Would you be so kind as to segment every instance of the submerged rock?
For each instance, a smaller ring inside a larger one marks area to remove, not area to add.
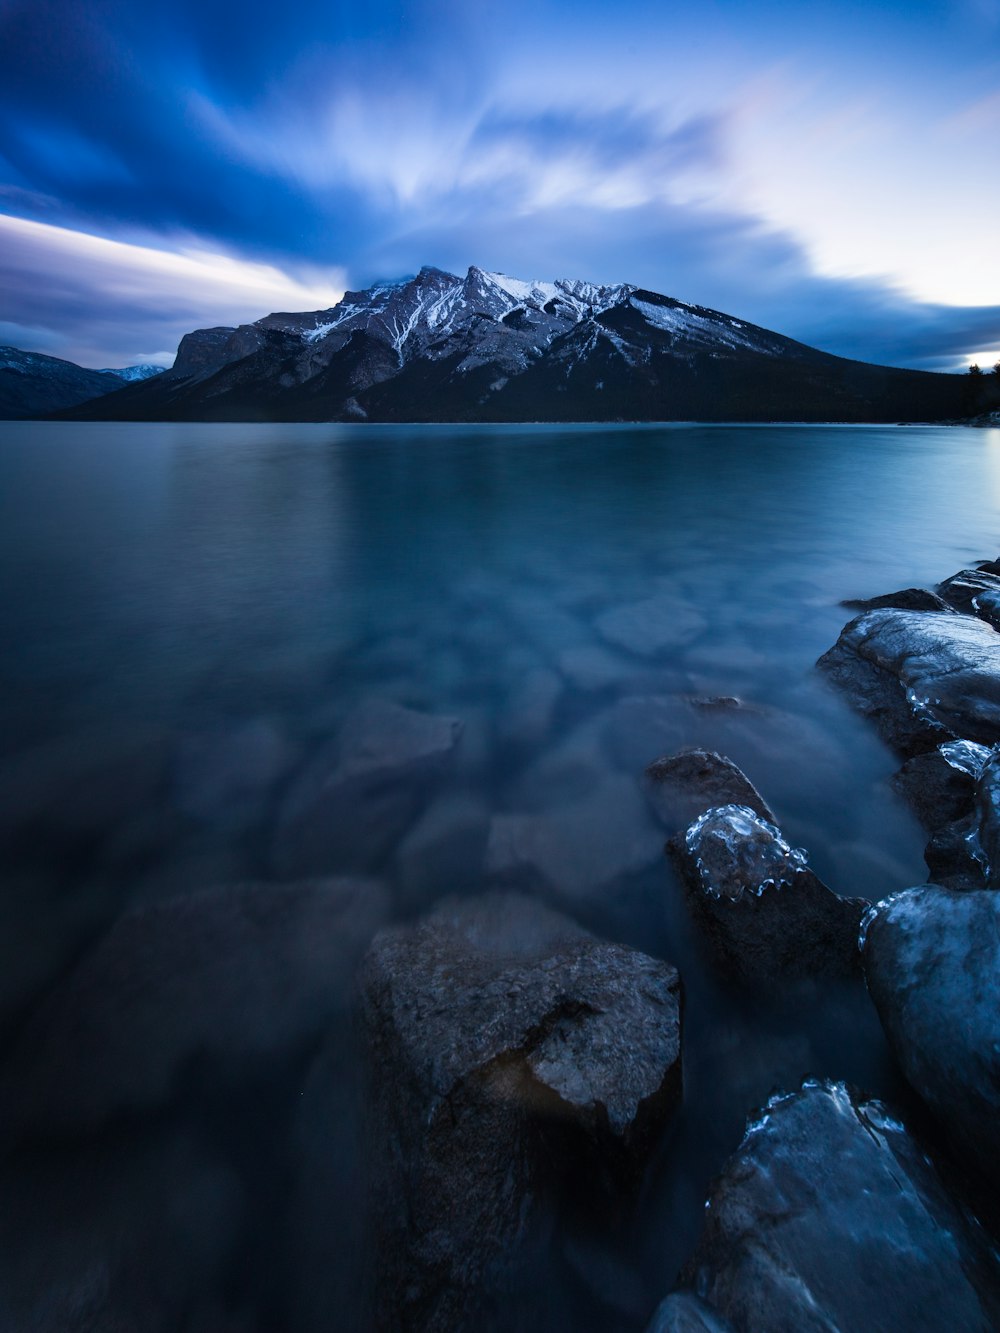
[[[490,828],[490,815],[487,807],[473,796],[459,793],[443,797],[431,805],[406,835],[399,848],[397,859],[400,887],[408,905],[425,904],[433,898],[468,890],[480,884]]]
[[[375,881],[344,880],[243,884],[203,891],[125,913],[97,946],[55,990],[22,1030],[0,1082],[0,1125],[30,1134],[87,1132],[115,1116],[156,1107],[172,1097],[179,1079],[197,1064],[200,1079],[213,1087],[260,1075],[271,1062],[282,1062],[315,1037],[350,998],[354,965],[386,915],[386,894]]]
[[[798,1093],[772,1098],[711,1190],[702,1238],[682,1278],[737,1329],[787,1333],[866,1329],[866,1333],[937,1333],[941,1329],[990,1330],[1000,1321],[1000,1267],[982,1232],[949,1196],[929,1159],[880,1102],[863,1100],[840,1084],[808,1082]]]
[[[604,641],[640,657],[655,657],[692,642],[707,629],[708,622],[702,614],[680,599],[664,596],[655,596],[645,600],[612,608],[596,618],[595,627]]]
[[[845,976],[858,969],[856,941],[861,917],[868,904],[864,900],[838,897],[809,869],[805,853],[787,844],[776,825],[748,806],[730,804],[709,809],[668,845],[681,870],[692,911],[724,969],[742,982],[764,984],[812,976]]]
[[[886,609],[868,612],[846,625],[837,643],[817,663],[847,695],[855,707],[875,722],[885,740],[906,755],[926,750],[947,739],[966,739],[989,745],[1000,741],[1000,635],[983,621],[966,615]]]
[[[680,981],[675,968],[623,947],[600,942],[557,915],[519,897],[492,897],[445,907],[416,927],[390,929],[376,938],[362,971],[364,1025],[369,1045],[373,1091],[371,1125],[376,1155],[375,1196],[378,1326],[441,1330],[474,1326],[481,1311],[502,1301],[532,1246],[544,1198],[562,1176],[629,1180],[680,1098]]]
[[[368,871],[377,868],[420,811],[428,796],[428,784],[446,771],[463,729],[458,719],[425,714],[378,698],[363,703],[346,719],[335,742],[326,746],[292,785],[280,809],[272,852],[274,870],[282,879],[333,871]]]
[[[660,1304],[644,1333],[733,1333],[733,1326],[691,1291],[679,1291],[671,1294]]]
[[[984,1174],[995,1186],[1000,1185],[1000,1008],[997,1003],[997,979],[1000,974],[1000,895],[992,891],[958,892],[928,884],[896,894],[877,904],[865,935],[864,964],[868,986],[887,1035],[907,1079],[944,1124],[954,1147],[973,1171]]]
[[[697,748],[690,748],[657,760],[645,768],[644,787],[650,804],[663,826],[672,834],[687,827],[695,818],[709,808],[733,804],[748,807],[765,820],[775,822],[775,817],[761,795],[741,770],[732,761],[718,753]]]

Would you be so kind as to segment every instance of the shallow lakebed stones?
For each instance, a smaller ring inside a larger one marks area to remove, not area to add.
[[[214,1088],[258,1077],[317,1038],[350,1001],[355,964],[388,913],[387,891],[376,881],[344,878],[280,884],[250,883],[205,890],[127,912],[51,994],[24,1027],[7,1060],[0,1088],[0,1126],[12,1133],[72,1135],[95,1130],[110,1119],[159,1107],[175,1093],[178,1082],[196,1066],[201,1081]]]
[[[461,720],[423,713],[386,700],[372,699],[363,702],[346,718],[336,739],[322,748],[291,785],[280,808],[272,849],[274,872],[282,878],[343,871],[369,871],[379,866],[419,813],[430,793],[429,786],[447,771],[463,730]]]
[[[738,1330],[766,1330],[770,1333],[828,1333],[832,1329],[895,1333],[991,1330],[1000,1322],[1000,1266],[982,1231],[950,1197],[928,1157],[881,1102],[862,1099],[840,1083],[807,1082],[798,1092],[772,1098],[713,1187],[706,1209],[704,1234],[681,1279]]]
[[[391,928],[377,936],[362,968],[362,1014],[369,1051],[372,1092],[370,1123],[373,1152],[377,1327],[426,1330],[471,1327],[484,1311],[495,1311],[540,1242],[546,1208],[565,1178],[629,1182],[681,1096],[681,991],[677,969],[627,948],[602,942],[551,911],[517,895],[493,895],[444,905],[417,926]]]
[[[971,615],[887,609],[867,611],[846,626],[834,646],[817,663],[846,694],[855,708],[874,722],[884,739],[902,754],[910,755],[934,748],[942,740],[963,738],[991,746],[1000,740],[1000,635],[989,624]]]
[[[1000,1009],[997,999],[1000,970],[1000,895],[990,890],[959,892],[928,884],[895,894],[875,906],[864,935],[864,965],[868,986],[891,1045],[908,1080],[946,1128],[953,1147],[975,1173],[983,1173],[995,1186],[1000,1185]]]

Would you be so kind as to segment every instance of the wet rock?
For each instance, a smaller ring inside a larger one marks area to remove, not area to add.
[[[939,748],[911,757],[892,778],[892,785],[907,801],[925,828],[932,833],[971,812],[975,796],[975,777],[962,767],[956,767]]]
[[[887,1035],[907,1079],[943,1123],[954,1147],[973,1171],[1000,1185],[1000,1009],[997,1004],[997,977],[1000,972],[1000,895],[992,891],[958,892],[931,884],[898,893],[878,904],[865,934],[864,963],[868,986]]]
[[[863,1329],[878,1333],[934,1333],[942,1328],[989,1331],[1000,1321],[1000,1269],[980,1230],[949,1196],[930,1160],[882,1103],[863,1100],[841,1084],[807,1083],[795,1094],[775,1097],[753,1125],[710,1193],[703,1236],[683,1276],[701,1298],[738,1329],[788,1333]]]
[[[441,798],[432,804],[405,837],[400,846],[397,859],[400,885],[405,901],[415,905],[428,902],[431,898],[469,891],[477,887],[481,879],[490,828],[490,814],[484,804],[472,796],[459,793]]]
[[[597,631],[607,643],[641,657],[657,657],[692,642],[707,629],[707,621],[702,614],[681,600],[663,595],[614,608],[597,617],[595,624]]]
[[[645,1333],[733,1333],[733,1326],[691,1291],[680,1291],[671,1294],[660,1304],[646,1328]]]
[[[377,937],[362,969],[363,1013],[372,1070],[371,1124],[376,1147],[375,1190],[378,1326],[442,1330],[475,1326],[484,1309],[501,1303],[530,1254],[545,1200],[566,1176],[614,1184],[631,1178],[680,1097],[680,982],[675,968],[622,947],[600,942],[553,913],[518,897],[490,897],[443,908],[415,928],[392,928]]]
[[[954,609],[970,614],[978,614],[977,601],[983,594],[1000,592],[1000,576],[986,569],[974,569],[966,568],[939,584],[936,591]]]
[[[981,864],[988,889],[1000,889],[1000,754],[994,753],[985,762],[976,786],[976,807],[978,819],[976,855]]]
[[[674,837],[668,845],[681,871],[692,912],[709,941],[722,969],[742,982],[767,986],[783,980],[817,976],[846,976],[858,969],[857,939],[861,917],[868,904],[865,900],[838,897],[809,869],[804,851],[789,846],[775,825],[748,806],[731,804],[706,810],[681,836]]]
[[[260,817],[262,807],[270,792],[293,765],[294,751],[287,737],[275,721],[265,718],[254,718],[232,726],[223,725],[183,735],[179,740],[173,766],[173,806],[183,815],[218,826],[243,827]]]
[[[616,775],[593,787],[585,796],[543,814],[499,814],[492,819],[485,863],[486,875],[496,883],[509,887],[542,891],[569,904],[602,901],[620,880],[653,864],[662,856],[662,842],[649,818],[634,780]]]
[[[326,746],[292,785],[281,806],[272,851],[274,870],[282,879],[341,869],[367,871],[379,866],[419,812],[429,794],[427,786],[447,770],[463,730],[460,720],[415,711],[381,699],[364,702],[346,719],[335,742]]]
[[[662,824],[672,834],[684,829],[699,815],[709,808],[733,804],[747,806],[764,819],[774,823],[775,817],[761,795],[738,767],[730,760],[717,753],[697,748],[690,748],[657,760],[645,769],[644,786],[648,801]]]
[[[938,594],[922,588],[908,588],[899,591],[866,599],[848,599],[839,603],[846,608],[861,612],[888,608],[921,611],[947,611],[951,609],[948,603]]]
[[[992,588],[978,593],[973,600],[973,608],[976,614],[992,626],[995,630],[1000,630],[1000,589]]]
[[[0,1124],[32,1134],[85,1132],[116,1116],[156,1107],[170,1098],[179,1079],[197,1063],[200,1077],[213,1086],[235,1083],[289,1057],[318,1034],[349,998],[354,964],[387,914],[386,891],[371,880],[333,880],[280,884],[243,884],[208,890],[126,913],[51,995],[21,1031],[0,1083]]]
[[[990,745],[1000,740],[1000,635],[982,621],[965,615],[892,610],[869,611],[844,628],[836,645],[818,661],[859,711],[872,719],[888,743],[907,756],[934,747],[943,740],[963,738]]]
[[[935,831],[924,850],[924,859],[932,882],[946,888],[965,891],[982,889],[986,887],[982,864],[975,854],[978,850],[977,821],[974,813],[964,818],[950,822]]]

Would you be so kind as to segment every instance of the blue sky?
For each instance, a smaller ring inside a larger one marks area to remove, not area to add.
[[[840,354],[900,365],[947,368],[1000,358],[1000,0],[912,0],[905,4],[635,0],[508,0],[507,4],[235,0],[0,0],[0,340],[95,365],[170,358],[182,333],[195,326],[253,319],[273,309],[324,308],[345,289],[433,264],[460,273],[471,263],[525,277],[629,281],[749,319]]]

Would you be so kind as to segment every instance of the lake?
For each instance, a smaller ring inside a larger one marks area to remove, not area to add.
[[[703,954],[638,782],[647,763],[689,744],[722,751],[743,767],[818,874],[839,893],[875,898],[926,879],[921,828],[888,784],[899,763],[813,669],[851,614],[840,601],[938,582],[968,563],[996,557],[1000,543],[1000,431],[920,426],[443,426],[34,424],[4,423],[0,440],[0,591],[6,648],[0,665],[5,857],[0,1022],[8,1068],[35,1073],[25,1043],[39,1012],[127,911],[150,911],[216,884],[278,879],[276,841],[288,792],[359,705],[373,700],[461,720],[462,732],[449,773],[422,794],[423,818],[461,808],[464,832],[445,853],[423,857],[406,826],[377,849],[349,847],[329,870],[362,868],[385,885],[385,919],[414,920],[448,895],[483,893],[495,879],[486,842],[495,819],[523,814],[552,829],[556,859],[529,889],[592,931],[677,964],[685,986],[684,1106],[654,1153],[637,1197],[613,1216],[556,1206],[537,1283],[524,1297],[517,1328],[641,1329],[695,1243],[708,1183],[740,1141],[746,1116],[774,1090],[813,1075],[845,1079],[880,1097],[906,1098],[862,983],[819,988],[808,1005],[760,1000],[728,988]],[[176,1048],[170,1080],[152,1090],[100,1068],[108,1104],[73,1121],[81,1076],[69,1056],[54,1058],[31,1128],[13,1136],[2,1163],[1,1323],[14,1328],[100,1306],[109,1291],[138,1326],[209,1333],[346,1328],[357,1322],[358,1210],[365,1186],[355,1147],[365,1111],[350,1020],[264,1057],[235,1027],[232,1068],[218,1078],[209,1015],[216,998],[193,987],[134,1023],[143,1061]],[[93,1012],[156,1004],[116,973]]]

